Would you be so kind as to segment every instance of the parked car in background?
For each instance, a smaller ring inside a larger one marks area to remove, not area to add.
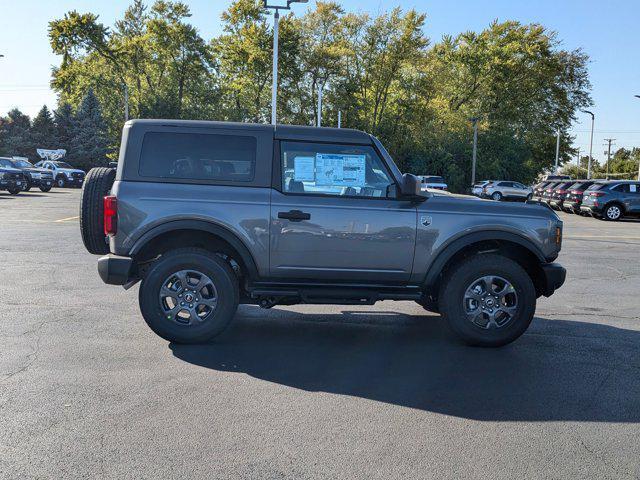
[[[596,182],[593,180],[578,180],[568,188],[562,204],[562,209],[568,213],[574,213],[581,214],[580,208],[585,190]]]
[[[428,188],[433,189],[443,190],[447,190],[448,186],[443,177],[439,176],[419,176],[421,183],[421,188],[424,190]]]
[[[618,220],[625,216],[640,216],[640,181],[598,181],[593,184],[585,191],[580,209],[597,218],[613,221]]]
[[[495,201],[506,200],[527,200],[531,198],[532,194],[532,188],[524,185],[518,182],[508,181],[493,181],[484,186],[481,196],[484,198],[490,198]]]
[[[532,195],[532,200],[536,201],[540,201],[545,188],[552,182],[548,181],[542,181],[535,185],[532,189],[533,190]]]
[[[0,190],[8,191],[10,194],[15,195],[22,191],[25,184],[25,179],[24,175],[21,171],[6,163],[0,157]]]
[[[553,209],[558,210],[562,210],[564,198],[569,190],[568,189],[576,182],[572,181],[564,182],[557,185],[552,189],[551,193],[548,198],[548,203]]]
[[[555,188],[563,182],[553,181],[546,185],[543,190],[539,198],[539,201],[549,204],[549,202],[553,193],[554,188]]]
[[[85,175],[84,171],[73,167],[69,164],[62,161],[43,160],[36,163],[35,166],[46,169],[51,171],[56,185],[61,188],[66,187],[82,187],[84,181]]]
[[[23,187],[23,191],[28,191],[33,187],[37,187],[44,192],[48,192],[53,186],[53,176],[51,171],[41,168],[36,167],[28,161],[28,159],[20,157],[0,157],[0,165],[11,167],[19,170],[24,174],[25,180]]]
[[[476,196],[478,197],[482,197],[483,188],[488,184],[494,181],[492,180],[483,180],[485,181],[478,182],[473,185],[471,193]]]

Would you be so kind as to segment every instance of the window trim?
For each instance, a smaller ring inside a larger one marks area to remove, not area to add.
[[[286,192],[283,185],[282,166],[282,142],[305,144],[317,144],[358,147],[362,148],[371,147],[381,162],[390,181],[390,185],[396,185],[396,192],[400,192],[400,186],[397,182],[395,176],[391,173],[386,161],[374,144],[367,145],[344,142],[334,142],[302,140],[274,139],[274,149],[272,174],[272,188],[286,196],[301,196],[305,197],[338,198],[365,200],[384,200],[407,201],[399,196],[391,197],[376,197],[345,195],[335,195],[315,192],[311,193]]]

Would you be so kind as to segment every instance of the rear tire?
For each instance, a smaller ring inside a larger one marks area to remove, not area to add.
[[[27,181],[23,189],[24,192],[29,192],[32,187],[32,185],[31,183]]]
[[[48,192],[53,188],[50,186],[40,186],[39,189],[43,192]]]
[[[55,180],[56,186],[60,188],[62,188],[66,187],[67,183],[66,179],[64,175],[58,175]]]
[[[115,169],[103,167],[99,167],[90,170],[87,176],[82,190],[79,215],[81,236],[86,249],[93,254],[105,254],[109,252],[109,247],[105,239],[103,220],[103,197],[109,194],[115,178]]]
[[[16,195],[22,191],[22,189],[20,188],[12,188],[7,191],[12,195]]]
[[[611,221],[617,221],[621,219],[623,215],[623,211],[621,206],[616,203],[612,203],[605,206],[602,217],[604,220]]]
[[[171,342],[187,344],[207,342],[220,334],[228,327],[234,316],[239,302],[239,290],[237,277],[227,262],[220,257],[208,251],[195,248],[185,248],[171,251],[163,255],[153,263],[140,284],[139,295],[140,309],[147,324],[157,335]],[[216,304],[208,313],[202,312],[202,320],[198,317],[194,320],[189,316],[190,305],[199,306],[197,301],[203,301],[205,294],[204,289],[191,293],[198,288],[187,282],[191,291],[186,293],[182,282],[170,283],[171,279],[185,271],[189,272],[195,280],[206,278],[212,285],[215,292]],[[175,291],[171,296],[163,297],[163,292],[172,291],[162,287],[171,284]],[[183,308],[180,302],[187,299],[187,294],[194,295],[193,303],[186,302]],[[188,315],[187,319],[179,316]]]
[[[501,192],[494,192],[491,196],[492,200],[496,201],[500,201],[502,200],[502,196]]]
[[[532,321],[536,306],[536,292],[533,282],[526,271],[515,261],[498,254],[479,254],[468,258],[456,266],[445,275],[439,294],[440,312],[453,332],[464,342],[469,345],[488,347],[499,347],[514,341],[524,333]],[[497,282],[488,288],[481,289],[491,294],[480,293],[472,287],[477,286],[480,278],[495,278]],[[478,299],[467,298],[469,294]]]

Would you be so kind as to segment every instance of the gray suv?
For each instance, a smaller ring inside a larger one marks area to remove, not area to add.
[[[535,311],[537,296],[549,296],[564,283],[566,271],[554,262],[561,248],[562,223],[548,207],[529,204],[508,204],[422,192],[417,176],[401,173],[377,138],[357,130],[290,126],[275,126],[200,121],[136,120],[125,123],[117,170],[99,167],[90,171],[83,188],[80,215],[82,238],[90,253],[107,254],[98,260],[98,272],[105,283],[130,287],[140,280],[139,301],[143,318],[158,335],[172,342],[189,343],[206,341],[221,333],[231,321],[239,303],[259,305],[264,308],[301,303],[370,305],[380,300],[413,300],[429,310],[439,312],[462,340],[472,345],[499,346],[515,340],[528,328]]]
[[[591,215],[604,220],[616,221],[625,216],[640,216],[640,181],[600,181],[592,184],[587,190],[585,190],[580,210]]]

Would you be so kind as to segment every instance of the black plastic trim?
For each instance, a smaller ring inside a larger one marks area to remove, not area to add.
[[[564,284],[566,277],[566,269],[559,264],[555,263],[549,263],[541,266],[544,276],[543,295],[547,297],[551,296],[554,292]]]
[[[98,259],[98,272],[104,283],[114,285],[124,285],[132,279],[133,261],[131,257],[120,256],[112,254],[108,254]]]

